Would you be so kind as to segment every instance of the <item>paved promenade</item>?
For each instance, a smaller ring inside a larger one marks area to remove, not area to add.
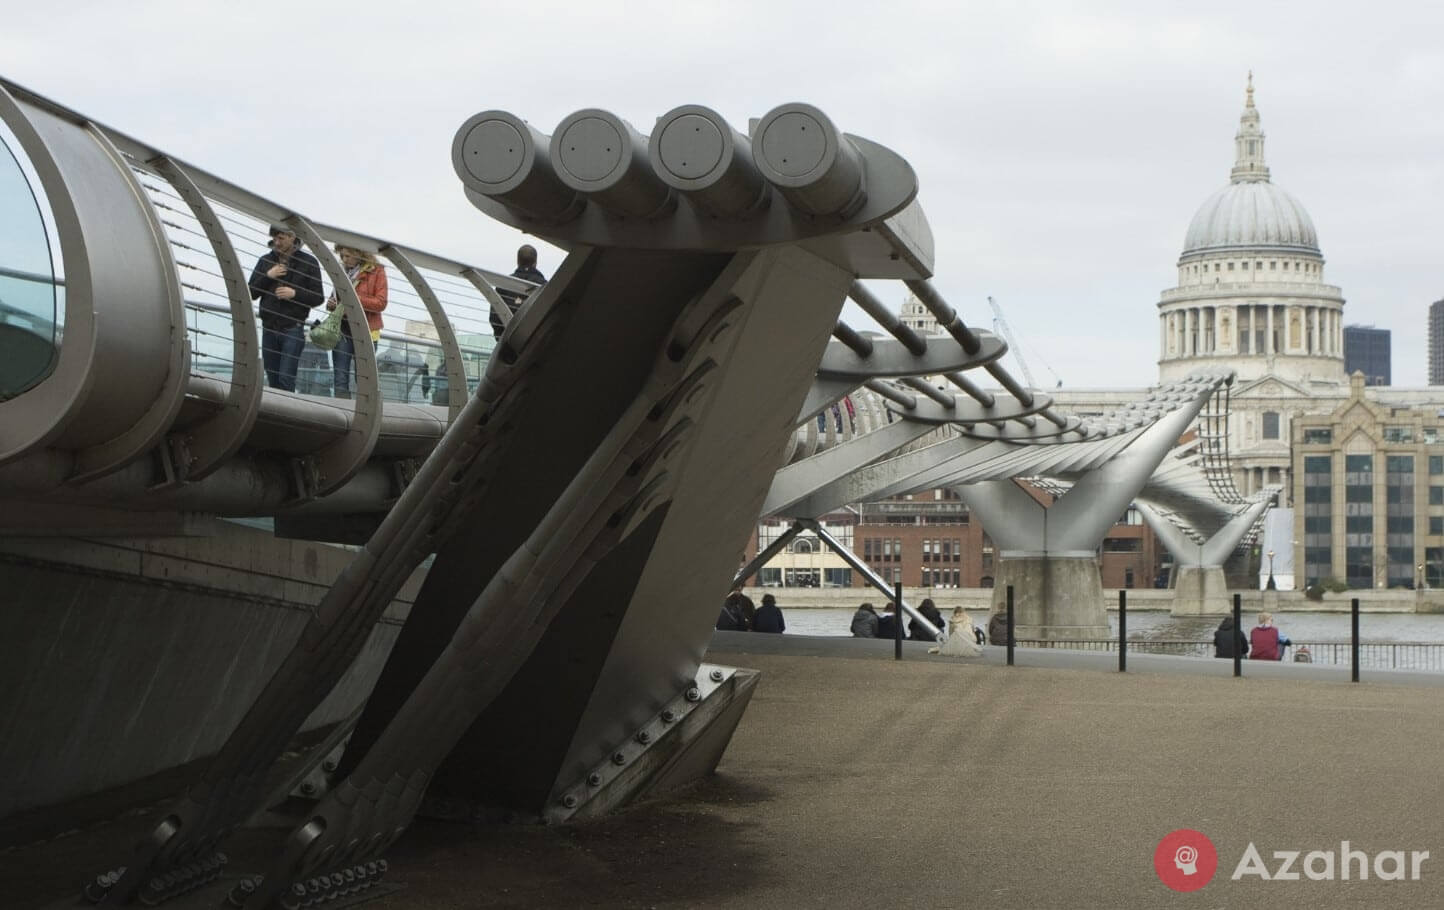
[[[1231,679],[1231,662],[1132,656],[1128,675],[1118,675],[1114,655],[1067,655],[1019,649],[1020,667],[1001,667],[1001,649],[973,662],[930,657],[914,644],[901,664],[891,661],[891,643],[718,633],[708,660],[762,670],[762,683],[715,778],[676,798],[637,807],[605,820],[560,828],[418,824],[393,852],[393,876],[410,887],[374,906],[408,908],[533,907],[965,907],[1034,908],[1142,907],[1444,907],[1444,774],[1444,677],[1376,675],[1356,686],[1342,673],[1297,665],[1244,665],[1249,678]],[[101,830],[0,857],[0,875],[30,907],[65,880],[54,867],[118,836]],[[1218,873],[1198,894],[1175,894],[1157,880],[1151,861],[1160,838],[1177,828],[1195,828],[1210,837],[1219,854]],[[1334,881],[1228,881],[1251,841],[1271,874],[1278,866],[1274,851],[1298,851],[1294,873],[1310,850],[1334,852]],[[1366,852],[1430,850],[1418,881],[1357,880],[1341,881],[1340,841]]]

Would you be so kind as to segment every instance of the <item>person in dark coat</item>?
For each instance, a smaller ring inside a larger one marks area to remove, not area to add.
[[[1247,656],[1249,649],[1248,639],[1241,629],[1235,628],[1232,615],[1226,615],[1214,634],[1215,650],[1215,657],[1232,659],[1236,653],[1242,656]]]
[[[715,629],[733,631],[746,631],[751,630],[755,608],[750,599],[743,592],[740,582],[733,589],[725,600]]]
[[[526,244],[517,249],[517,267],[511,276],[541,285],[547,281],[544,275],[537,267],[538,254],[533,246]],[[528,296],[519,294],[508,289],[497,288],[497,292],[513,316]],[[496,313],[492,312],[489,318],[494,337],[499,340],[506,326]]]
[[[855,613],[851,621],[850,631],[853,637],[870,638],[877,638],[879,620],[872,603],[863,603]]]
[[[885,639],[893,639],[898,621],[897,605],[890,601],[886,604],[883,614],[879,615],[877,637]]]
[[[756,610],[753,622],[753,631],[765,633],[781,633],[785,631],[785,622],[781,611],[778,607],[774,595],[767,594],[762,597],[762,605]]]
[[[988,641],[994,645],[1006,645],[1007,633],[1007,612],[999,611],[991,614],[988,625],[987,634]]]
[[[294,228],[282,222],[270,225],[270,250],[258,260],[248,282],[252,298],[259,300],[259,312],[262,329],[262,361],[268,384],[271,388],[294,392],[300,357],[305,345],[305,322],[311,310],[322,302],[323,287],[319,263],[315,257],[301,249]]]
[[[939,630],[945,628],[943,617],[931,598],[925,598],[918,607],[918,613],[930,622]],[[936,636],[925,629],[915,618],[909,621],[909,639],[919,641],[937,641]]]

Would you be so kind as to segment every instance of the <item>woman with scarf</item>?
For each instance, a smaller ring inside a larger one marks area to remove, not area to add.
[[[335,250],[354,287],[365,314],[373,345],[378,342],[383,323],[381,313],[387,307],[388,289],[384,267],[377,262],[375,255],[369,252],[337,244]],[[339,398],[351,398],[350,385],[354,355],[354,343],[349,322],[343,319],[340,339],[332,353],[333,379],[333,396]],[[339,302],[334,291],[327,304],[327,310],[334,310]]]

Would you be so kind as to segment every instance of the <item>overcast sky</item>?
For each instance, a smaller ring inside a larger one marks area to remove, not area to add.
[[[1392,329],[1394,384],[1424,385],[1427,306],[1444,296],[1444,9],[1434,4],[1055,2],[986,5],[950,2],[837,3],[470,3],[76,2],[7,4],[0,36],[0,70],[8,78],[306,215],[479,264],[508,269],[519,236],[471,208],[449,163],[452,136],[465,117],[489,107],[510,110],[549,134],[566,115],[585,106],[610,109],[646,133],[657,116],[685,102],[711,106],[740,128],[778,104],[802,100],[819,106],[844,130],[881,142],[910,159],[937,242],[937,285],[968,322],[990,328],[986,296],[996,297],[1027,350],[1039,385],[1053,385],[1050,367],[1069,388],[1148,385],[1157,379],[1159,291],[1171,286],[1186,227],[1198,204],[1227,182],[1247,71],[1252,68],[1274,182],[1301,201],[1313,218],[1326,260],[1325,280],[1343,289],[1346,321]],[[550,275],[561,254],[545,249],[541,266]],[[901,285],[880,284],[887,300],[901,302]]]

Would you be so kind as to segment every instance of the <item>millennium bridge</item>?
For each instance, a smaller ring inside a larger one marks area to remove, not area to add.
[[[758,680],[754,672],[704,661],[719,598],[802,529],[816,530],[878,588],[889,588],[816,522],[842,505],[944,486],[955,489],[1002,549],[998,588],[1017,591],[1020,637],[1095,638],[1106,628],[1095,551],[1114,520],[1136,501],[1176,556],[1180,597],[1211,598],[1222,588],[1222,561],[1254,532],[1274,490],[1244,498],[1232,487],[1224,444],[1229,374],[1203,374],[1143,392],[1128,408],[1084,421],[1002,368],[1004,340],[968,325],[931,283],[938,256],[907,159],[805,104],[781,104],[743,133],[708,108],[687,105],[662,114],[649,137],[609,111],[579,110],[548,135],[510,112],[482,111],[460,125],[450,153],[461,191],[481,213],[568,251],[550,281],[540,286],[299,213],[8,81],[0,80],[0,197],[7,201],[0,270],[0,575],[5,583],[0,816],[42,818],[54,806],[177,767],[192,770],[133,855],[98,856],[75,877],[88,902],[291,908],[381,893],[387,851],[417,815],[567,822],[679,786],[715,768]],[[267,388],[248,269],[265,251],[271,224],[289,230],[321,264],[323,286],[357,327],[367,315],[333,244],[376,255],[394,274],[381,340],[355,332],[355,389],[333,396],[320,351],[306,350],[296,391]],[[292,793],[312,802],[267,869],[228,869],[223,849],[239,825]],[[924,337],[904,325],[873,289],[896,281],[921,299],[946,333]],[[738,555],[761,517],[787,519],[791,531],[739,571]],[[848,397],[855,421],[816,419]],[[848,299],[868,318],[864,326],[841,319]],[[1046,505],[1017,484],[1022,478],[1053,494]]]

